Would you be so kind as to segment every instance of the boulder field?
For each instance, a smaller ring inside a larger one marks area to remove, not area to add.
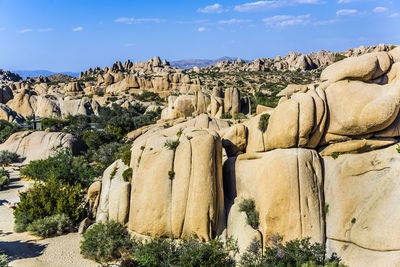
[[[203,114],[191,120],[184,119],[171,121],[172,127],[166,128],[161,125],[147,126],[128,135],[133,141],[129,167],[118,160],[105,171],[102,181],[93,185],[89,195],[92,204],[96,209],[98,221],[113,219],[123,223],[134,233],[156,237],[184,238],[194,234],[204,240],[232,237],[237,240],[241,254],[255,238],[265,247],[270,238],[278,234],[286,241],[297,238],[310,237],[312,241],[326,245],[328,253],[336,252],[348,266],[400,266],[400,260],[400,155],[396,149],[400,134],[400,47],[387,52],[375,52],[342,60],[327,67],[321,74],[321,82],[303,87],[299,90],[286,90],[275,110],[267,110],[248,120],[230,126],[224,121]],[[236,94],[233,90],[224,95],[231,100],[221,101],[219,93],[215,90],[209,102],[214,114],[220,109],[231,110],[238,107]],[[186,108],[175,108],[177,101],[187,103],[191,112],[202,111],[203,103],[209,103],[198,93],[195,100],[176,97],[170,101],[171,107],[168,112],[186,112]],[[252,199],[259,214],[259,226],[255,229],[246,223],[247,214],[240,209],[240,203],[247,199]],[[132,167],[132,177],[124,180],[123,171]]]

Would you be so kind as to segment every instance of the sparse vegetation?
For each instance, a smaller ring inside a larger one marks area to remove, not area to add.
[[[346,56],[339,53],[335,53],[334,57],[335,55],[335,62],[341,61],[342,60],[348,57],[346,57]]]
[[[15,123],[11,123],[5,120],[0,120],[0,143],[1,143],[5,142],[13,133],[23,130],[22,129],[19,125]]]
[[[333,152],[332,151],[331,156],[333,159],[337,159],[339,157],[340,153],[338,152]]]
[[[0,267],[9,267],[7,259],[7,255],[5,254],[0,254]]]
[[[169,139],[165,141],[164,146],[169,149],[174,151],[175,152],[180,143],[179,138],[176,139],[178,140],[175,140]]]
[[[2,150],[4,151],[0,151],[0,165],[4,167],[7,166],[12,163],[16,163],[20,161],[21,160],[18,154],[14,152],[6,151],[8,150]]]
[[[0,171],[0,190],[6,189],[8,186],[10,182],[10,175],[8,171],[3,168],[1,168]]]
[[[325,203],[323,209],[324,214],[327,215],[329,211],[329,204]]]
[[[133,169],[131,168],[129,168],[125,170],[122,175],[123,176],[123,180],[126,182],[131,182],[132,177],[133,173]]]
[[[270,115],[266,113],[267,114],[262,114],[260,117],[259,123],[258,125],[258,129],[262,132],[264,133],[267,129],[269,121]]]
[[[258,229],[259,225],[259,213],[256,209],[254,200],[252,199],[245,199],[240,202],[239,205],[239,209],[241,212],[245,212],[247,216],[247,222],[252,228],[257,229]]]
[[[356,222],[356,218],[353,217],[351,221],[352,224],[355,224]]]
[[[130,165],[131,157],[131,151],[129,150],[127,150],[123,152],[121,158],[122,162],[126,165],[128,166]]]

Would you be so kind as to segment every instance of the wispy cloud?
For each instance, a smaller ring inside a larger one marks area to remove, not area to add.
[[[394,13],[390,15],[389,14],[389,18],[399,17],[399,13]]]
[[[310,14],[306,14],[306,15],[295,16],[287,15],[279,15],[266,18],[265,17],[262,21],[268,26],[277,27],[283,28],[284,27],[292,26],[303,25],[307,24],[311,22],[310,18]]]
[[[340,9],[342,10],[338,10],[336,13],[337,16],[345,16],[354,15],[358,13],[358,10],[354,9]]]
[[[181,21],[176,21],[177,24],[193,24],[208,23],[212,21],[208,19],[200,19],[202,20],[197,20]]]
[[[134,18],[122,17],[120,18],[115,19],[115,22],[129,24],[143,23],[148,22],[159,23],[164,21],[158,18]]]
[[[385,12],[389,9],[388,8],[379,6],[373,9],[374,14],[375,13],[380,13]]]
[[[348,3],[354,2],[356,0],[338,0],[338,2],[339,4]]]
[[[217,3],[216,3],[212,5],[209,5],[203,8],[199,8],[197,11],[201,13],[210,13],[208,14],[215,13],[219,14],[228,11],[229,10],[225,9],[224,8],[221,4]]]
[[[204,27],[200,27],[196,30],[199,32],[203,32],[206,31],[206,28]]]
[[[22,29],[24,30],[20,30],[19,33],[25,33],[32,32],[32,29]]]
[[[81,26],[77,26],[79,27],[72,28],[72,31],[76,32],[81,31],[83,31],[83,27]]]
[[[328,25],[336,23],[340,21],[339,19],[332,19],[328,20],[325,20],[313,22],[314,25],[319,26],[324,25]]]
[[[287,6],[302,4],[324,4],[327,2],[320,0],[271,0],[268,0],[264,1],[260,1],[250,2],[234,6],[234,11],[241,12],[261,11],[274,8],[278,8],[282,7]]]
[[[54,30],[51,28],[43,28],[45,29],[40,29],[37,31],[42,32],[50,32]]]
[[[231,19],[229,20],[221,20],[217,22],[220,24],[235,24],[248,23],[252,21],[253,20],[247,19]]]
[[[126,42],[125,47],[132,47],[136,45],[135,43],[127,43]]]

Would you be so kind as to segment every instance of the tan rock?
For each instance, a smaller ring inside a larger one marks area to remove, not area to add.
[[[335,249],[346,264],[351,264],[355,266],[362,266],[368,260],[368,266],[395,266],[399,265],[400,247],[400,215],[398,202],[400,201],[400,182],[398,178],[400,155],[396,150],[396,145],[391,147],[360,154],[350,154],[342,155],[335,159],[328,157],[323,158],[325,169],[325,201],[329,208],[326,218],[326,224],[328,244],[328,250]],[[349,247],[349,251],[345,250],[344,241]]]
[[[383,138],[381,139],[369,140],[365,139],[359,140],[351,140],[343,142],[335,143],[329,145],[320,152],[320,156],[330,156],[334,153],[340,153],[338,154],[349,153],[360,153],[369,151],[377,149],[383,147],[391,145],[398,142],[396,139],[390,138]]]
[[[236,193],[238,197],[254,199],[256,207],[260,214],[260,224],[259,229],[263,236],[263,241],[265,245],[269,237],[278,234],[282,236],[285,241],[297,238],[311,237],[312,242],[317,242],[322,243],[324,240],[324,223],[322,209],[323,205],[322,170],[318,154],[314,150],[298,149],[279,149],[263,153],[248,153],[240,155],[236,158],[235,171]],[[232,199],[232,196],[227,196],[228,199]]]
[[[238,124],[228,128],[226,128],[220,131],[220,135],[222,139],[222,144],[228,156],[229,157],[238,155],[240,153],[245,151],[247,144],[247,127],[242,124]]]

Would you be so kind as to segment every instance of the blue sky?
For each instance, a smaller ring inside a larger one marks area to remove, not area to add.
[[[0,0],[0,69],[25,70],[45,69],[55,71],[81,71],[90,67],[110,65],[117,60],[124,61],[128,59],[139,61],[147,60],[155,55],[171,60],[194,58],[217,58],[223,56],[236,56],[248,59],[286,55],[289,51],[308,52],[322,50],[340,51],[353,47],[383,43],[400,44],[400,0],[307,0],[229,1],[149,0],[145,1],[127,0],[63,0]]]

